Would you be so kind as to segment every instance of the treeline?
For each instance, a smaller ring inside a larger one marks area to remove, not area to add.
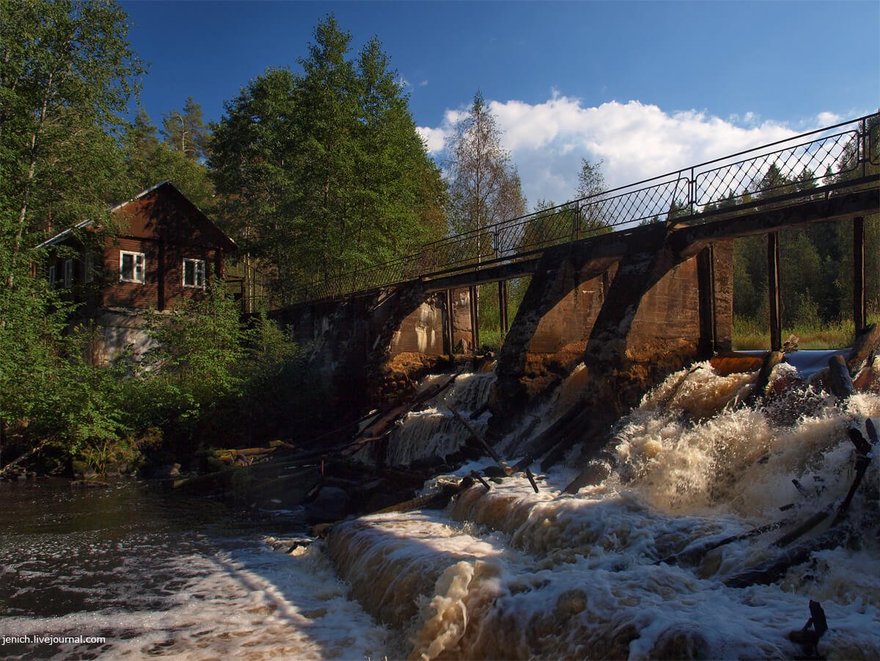
[[[780,232],[779,238],[782,311],[783,328],[790,332],[812,334],[824,327],[852,324],[854,283],[853,242],[853,222],[834,221],[809,225],[799,229]],[[769,314],[767,240],[764,235],[736,240],[734,255],[734,313],[740,328],[769,328]],[[754,200],[796,192],[809,192],[820,183],[828,185],[845,182],[860,175],[857,144],[850,143],[836,164],[819,177],[808,169],[787,175],[775,164],[770,165],[760,181],[755,186]],[[868,316],[880,315],[880,213],[865,216],[865,281]],[[880,124],[874,117],[866,128],[870,138],[864,142],[875,152],[865,165],[867,174],[875,174],[880,168],[876,165],[880,131]],[[716,205],[722,209],[732,201]]]
[[[375,38],[357,56],[349,52],[350,36],[330,17],[316,28],[314,41],[298,72],[271,68],[230,101],[218,125],[208,125],[193,98],[155,124],[141,108],[132,122],[125,118],[146,69],[128,43],[126,13],[114,3],[101,0],[0,0],[0,383],[0,466],[21,449],[43,448],[45,455],[86,458],[95,467],[158,439],[157,453],[195,443],[247,442],[248,432],[268,437],[296,424],[297,411],[315,413],[309,401],[315,390],[303,383],[298,349],[265,319],[241,327],[237,308],[219,291],[168,316],[150,330],[160,347],[137,361],[128,356],[105,368],[86,361],[93,328],[70,326],[74,309],[40,275],[46,255],[40,244],[54,234],[89,219],[109,234],[116,232],[109,208],[162,181],[169,179],[238,241],[244,255],[264,271],[279,300],[301,282],[390,259],[445,231],[445,187],[416,130],[404,91]]]

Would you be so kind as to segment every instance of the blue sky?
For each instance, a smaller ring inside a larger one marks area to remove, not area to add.
[[[442,163],[444,143],[460,110],[481,90],[495,112],[531,204],[544,197],[559,202],[572,196],[580,157],[603,161],[609,184],[622,184],[878,109],[880,99],[880,2],[358,2],[198,2],[140,0],[122,3],[131,18],[131,44],[150,68],[143,82],[142,103],[156,123],[191,95],[202,105],[208,120],[220,119],[224,103],[269,66],[288,66],[298,71],[317,22],[331,12],[352,36],[353,50],[377,35],[410,95],[410,107],[433,155]]]

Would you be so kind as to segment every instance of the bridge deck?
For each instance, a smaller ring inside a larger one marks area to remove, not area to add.
[[[880,112],[682,170],[428,244],[419,253],[302,287],[292,305],[364,295],[389,286],[420,281],[429,292],[471,286],[533,274],[544,252],[561,249],[587,252],[599,259],[618,256],[644,233],[644,224],[666,223],[666,240],[676,251],[695,253],[708,242],[772,232],[809,223],[849,218],[880,212]]]

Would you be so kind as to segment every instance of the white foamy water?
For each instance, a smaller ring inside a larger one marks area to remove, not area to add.
[[[777,366],[765,404],[744,407],[755,374],[718,375],[707,362],[672,375],[615,427],[609,449],[614,471],[606,481],[569,495],[562,490],[577,473],[577,466],[561,466],[537,478],[538,494],[522,474],[466,489],[444,510],[372,515],[337,523],[327,539],[289,553],[274,551],[254,529],[195,532],[188,526],[134,525],[99,533],[81,522],[63,537],[36,525],[0,540],[0,635],[38,634],[106,635],[105,646],[59,647],[42,654],[18,647],[15,654],[129,658],[411,658],[418,659],[635,658],[794,658],[804,653],[787,636],[807,622],[811,598],[822,603],[830,628],[818,646],[826,658],[880,659],[880,460],[873,456],[847,515],[841,545],[820,549],[767,584],[729,588],[730,579],[781,553],[773,542],[819,511],[833,512],[801,539],[809,541],[827,530],[854,477],[855,452],[846,432],[852,426],[867,435],[867,419],[880,427],[879,363],[860,377],[864,390],[844,402],[798,381],[791,365]],[[403,420],[388,451],[402,463],[433,450],[455,453],[469,433],[451,417],[450,405],[466,417],[476,433],[484,433],[485,416],[469,417],[484,404],[492,375],[461,375],[452,388]],[[585,374],[579,369],[502,444],[512,465],[520,448],[575,404]],[[63,603],[56,609],[35,607],[33,596],[42,592]],[[487,459],[460,467],[457,477],[492,463]],[[764,534],[745,535],[761,526],[776,526]],[[707,544],[741,536],[709,550]]]
[[[808,600],[821,601],[831,627],[819,645],[828,658],[880,658],[880,565],[878,497],[880,471],[874,456],[847,517],[856,535],[848,545],[819,551],[768,584],[733,589],[725,582],[781,552],[772,542],[823,508],[835,512],[853,480],[855,452],[846,432],[853,425],[865,435],[867,418],[880,426],[880,396],[861,392],[844,403],[807,385],[794,385],[759,406],[742,406],[756,375],[718,376],[707,362],[671,376],[617,425],[612,446],[617,467],[606,482],[570,496],[561,490],[575,473],[564,466],[539,479],[541,491],[536,495],[522,474],[485,488],[477,484],[462,494],[443,512],[367,516],[335,527],[328,546],[330,556],[366,610],[392,627],[389,648],[410,658],[790,658],[804,653],[787,636],[809,619]],[[563,391],[541,413],[536,429],[546,428],[573,399]],[[683,553],[772,523],[775,529],[695,554]],[[779,365],[770,386],[797,377],[792,365]],[[803,540],[824,532],[834,517],[833,513]],[[487,462],[464,466],[461,475]],[[508,438],[508,448],[522,445]]]

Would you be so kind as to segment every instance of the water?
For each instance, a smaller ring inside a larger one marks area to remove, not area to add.
[[[804,652],[787,638],[809,618],[808,600],[821,601],[830,625],[818,648],[828,658],[880,659],[880,461],[874,455],[848,513],[851,542],[817,552],[769,584],[728,588],[728,580],[780,552],[771,543],[819,510],[837,508],[853,480],[855,454],[846,430],[853,425],[866,435],[868,418],[880,428],[880,359],[857,380],[863,390],[844,403],[799,380],[794,367],[780,364],[774,372],[767,404],[743,407],[755,374],[719,375],[705,362],[672,375],[616,426],[609,454],[613,470],[608,479],[573,496],[562,491],[576,474],[577,448],[566,464],[537,476],[538,494],[521,474],[463,492],[445,510],[371,515],[336,524],[327,539],[289,553],[273,550],[273,540],[296,534],[299,522],[237,512],[203,500],[182,500],[129,483],[106,491],[79,491],[55,483],[0,485],[5,510],[0,515],[0,635],[104,635],[103,644],[6,645],[0,656],[231,658],[636,658],[794,658]],[[453,454],[472,432],[452,419],[450,405],[480,434],[485,426],[484,404],[491,375],[462,375],[448,392],[405,418],[395,432],[387,455],[400,465],[426,452]],[[524,424],[501,443],[512,465],[525,445],[576,402],[586,373],[577,369],[551,400],[525,415]],[[696,553],[703,545],[774,523],[776,529]],[[492,462],[484,460],[460,467],[457,477]],[[831,516],[804,539],[828,530]],[[440,475],[431,484],[456,478]]]
[[[120,483],[107,490],[71,488],[66,482],[0,483],[0,498],[5,505],[0,513],[0,637],[31,637],[31,641],[0,646],[1,658],[140,658],[158,656],[189,659],[235,658],[364,658],[384,648],[384,634],[357,605],[346,598],[346,589],[318,549],[298,549],[296,558],[272,550],[269,536],[288,537],[303,528],[299,521],[233,510],[211,501],[183,499],[136,483]],[[48,644],[33,641],[35,637],[103,637],[105,642]]]

